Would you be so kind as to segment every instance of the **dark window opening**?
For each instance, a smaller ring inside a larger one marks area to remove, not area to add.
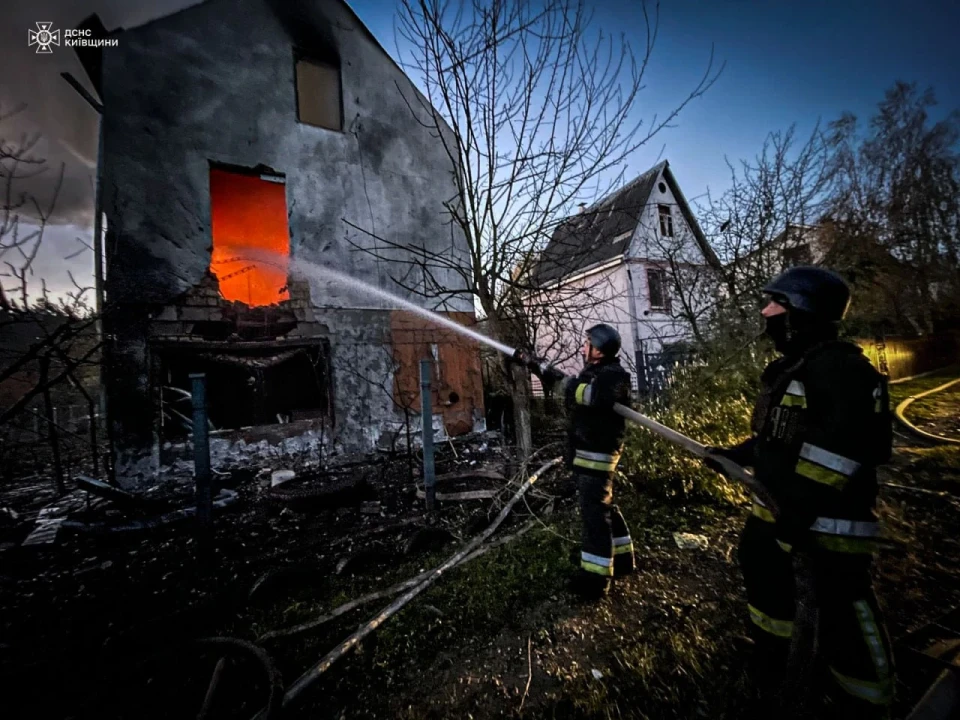
[[[648,268],[647,271],[648,292],[650,305],[650,309],[670,311],[670,301],[667,290],[667,283],[666,274],[664,270],[657,268]]]
[[[808,265],[812,263],[812,252],[809,245],[805,244],[783,250],[783,256],[786,266]]]
[[[298,122],[341,132],[343,127],[342,90],[341,72],[338,64],[331,59],[322,60],[298,53],[295,58],[295,70]]]
[[[185,440],[192,430],[191,373],[205,373],[208,413],[211,429],[228,430],[332,417],[331,389],[328,344],[315,345],[227,349],[168,348],[160,352],[161,406],[161,435],[164,440]]]
[[[658,205],[658,209],[660,228],[660,234],[665,237],[674,237],[674,230],[670,205]]]
[[[658,188],[661,194],[666,194],[667,190],[665,183],[661,182],[658,184]]]

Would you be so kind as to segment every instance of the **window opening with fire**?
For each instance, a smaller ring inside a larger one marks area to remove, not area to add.
[[[218,279],[221,296],[226,300],[239,302],[252,307],[274,305],[289,299],[288,282],[290,247],[284,177],[280,176],[239,172],[213,165],[210,171],[211,220],[213,247],[210,269]]]

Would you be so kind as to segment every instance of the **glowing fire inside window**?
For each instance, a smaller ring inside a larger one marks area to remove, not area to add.
[[[213,245],[211,269],[218,279],[221,296],[228,300],[241,302],[250,306],[272,305],[288,299],[289,234],[284,184],[263,179],[259,176],[232,172],[212,167],[210,177],[211,211]]]

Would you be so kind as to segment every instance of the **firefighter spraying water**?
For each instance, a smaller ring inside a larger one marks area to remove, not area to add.
[[[763,311],[767,333],[784,356],[770,365],[762,377],[763,391],[753,415],[753,436],[734,448],[707,447],[631,409],[631,378],[618,359],[621,341],[617,330],[604,323],[585,331],[582,372],[570,377],[528,350],[511,348],[428,310],[328,268],[300,260],[294,264],[297,272],[321,283],[342,285],[407,309],[442,326],[500,351],[538,376],[548,394],[557,388],[571,417],[566,461],[577,482],[582,520],[581,550],[573,590],[584,599],[603,597],[612,580],[634,572],[633,544],[626,521],[613,501],[613,477],[621,452],[626,420],[635,423],[703,458],[708,466],[745,484],[753,492],[754,509],[741,541],[740,553],[753,629],[758,682],[776,694],[777,672],[782,670],[793,630],[794,597],[793,554],[811,559],[820,629],[819,638],[833,678],[833,710],[880,718],[887,716],[892,692],[892,660],[869,580],[870,554],[878,534],[872,508],[876,495],[875,468],[889,452],[889,420],[885,381],[854,346],[837,340],[837,330],[849,302],[849,288],[836,274],[817,268],[792,268],[764,288],[771,301]],[[756,479],[744,466],[756,468]]]
[[[521,351],[515,353],[514,358],[528,367],[540,378],[548,394],[556,384],[570,416],[569,439],[566,461],[573,474],[578,491],[582,521],[582,537],[579,570],[572,580],[572,590],[583,599],[597,599],[608,591],[611,580],[632,574],[634,567],[633,543],[625,521],[618,507],[613,504],[613,482],[615,469],[619,460],[625,428],[625,417],[614,410],[615,404],[625,407],[630,403],[631,389],[630,375],[621,365],[618,357],[621,341],[618,331],[605,323],[587,329],[582,352],[585,367],[577,377],[567,376]]]
[[[540,377],[552,374],[555,379],[564,377],[549,362],[523,349],[515,349],[445,317],[386,291],[328,267],[297,258],[291,261],[291,269],[298,274],[323,284],[331,284],[358,291],[403,308],[465,337],[486,345],[523,364]],[[704,457],[709,453],[707,447],[633,410],[621,402],[619,396],[612,405],[611,410],[631,422],[647,429],[700,457]],[[775,502],[766,490],[753,480],[752,475],[729,458],[717,455],[713,461],[730,477],[740,481],[767,503],[772,512],[776,513]],[[258,262],[270,263],[272,258],[261,253],[254,257]],[[608,328],[617,332],[608,326],[595,326]]]

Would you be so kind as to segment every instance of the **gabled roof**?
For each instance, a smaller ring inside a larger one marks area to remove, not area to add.
[[[678,205],[708,263],[715,267],[720,267],[719,261],[703,234],[666,161],[662,161],[617,191],[607,196],[577,215],[569,217],[558,225],[542,255],[534,276],[537,284],[542,285],[600,265],[625,253],[653,189],[661,173],[674,195]]]

